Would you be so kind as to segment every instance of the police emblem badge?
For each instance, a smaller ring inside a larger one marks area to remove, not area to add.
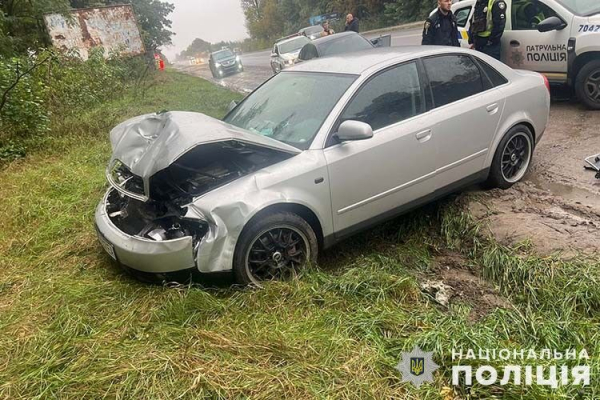
[[[411,382],[417,387],[418,387],[425,382],[433,382],[433,372],[440,367],[432,360],[433,352],[423,352],[420,348],[415,346],[411,352],[402,352],[402,359],[395,368],[401,372],[403,382]]]

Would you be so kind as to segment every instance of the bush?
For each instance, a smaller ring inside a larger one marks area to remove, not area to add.
[[[42,62],[36,56],[18,58],[0,58],[0,131],[3,137],[23,137],[41,133],[47,131],[49,122],[48,113],[45,105],[48,89],[46,83],[35,72],[27,73],[31,68],[35,68],[36,62]]]
[[[0,99],[4,99],[0,107],[0,142],[10,143],[22,150],[22,141],[48,132],[53,121],[63,121],[67,116],[77,115],[94,106],[122,96],[124,91],[128,86],[138,83],[148,70],[148,64],[142,57],[109,60],[105,59],[101,49],[93,49],[90,53],[88,60],[83,61],[74,54],[60,54],[46,50],[17,58],[0,58]],[[5,144],[2,147],[2,159],[10,158],[10,154],[22,154],[21,150],[15,152]]]

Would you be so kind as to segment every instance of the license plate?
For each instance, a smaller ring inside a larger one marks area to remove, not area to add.
[[[102,235],[98,230],[97,235],[98,233],[98,238],[102,246],[109,255],[115,260],[116,260],[116,255],[114,250],[114,246],[106,239]]]

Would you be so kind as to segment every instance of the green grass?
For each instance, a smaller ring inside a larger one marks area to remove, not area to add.
[[[53,136],[38,140],[29,156],[8,165],[0,173],[0,341],[0,398],[293,398],[408,399],[465,397],[464,388],[451,388],[451,348],[586,349],[593,358],[592,387],[583,388],[568,386],[553,390],[544,386],[473,386],[475,398],[599,398],[600,309],[599,261],[536,258],[524,248],[508,249],[478,235],[477,227],[465,212],[459,197],[420,210],[351,239],[324,254],[318,267],[313,267],[291,282],[267,284],[262,290],[232,288],[160,287],[137,283],[119,271],[96,241],[93,226],[93,211],[105,189],[104,168],[109,157],[108,130],[118,122],[133,115],[165,109],[199,111],[220,118],[230,100],[240,97],[199,79],[168,72],[156,78],[152,87],[74,118],[54,122]],[[473,269],[494,284],[514,307],[496,310],[474,321],[469,313],[476,304],[454,304],[445,310],[420,291],[418,281],[432,274],[433,261],[446,253],[461,254]],[[435,361],[443,367],[435,375],[435,382],[417,389],[402,382],[395,368],[402,353],[416,345],[435,353]]]

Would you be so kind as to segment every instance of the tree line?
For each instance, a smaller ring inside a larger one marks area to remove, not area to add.
[[[24,0],[0,0],[0,56],[15,56],[42,48],[47,48],[51,46],[51,41],[46,29],[43,17],[46,14],[55,13],[68,14],[70,10],[121,4],[131,4],[137,17],[143,39],[147,50],[151,52],[163,45],[170,44],[173,33],[170,31],[171,23],[167,16],[174,10],[174,5],[159,0]]]
[[[78,121],[77,115],[83,114],[112,100],[122,97],[128,87],[143,88],[154,63],[152,55],[158,47],[172,42],[171,22],[168,17],[174,8],[173,4],[157,0],[0,0],[0,164],[25,155],[27,149],[46,135],[55,135],[59,132],[68,132],[78,127],[64,128],[65,121]],[[106,58],[102,48],[92,48],[86,62],[77,56],[77,52],[64,52],[53,49],[45,24],[44,14],[59,13],[67,16],[73,10],[121,4],[132,4],[147,52],[146,56]]]
[[[335,12],[342,14],[342,21],[336,22],[340,29],[344,17],[347,13],[351,13],[362,21],[367,22],[369,27],[380,27],[387,26],[424,19],[436,6],[437,0],[240,0],[245,17],[248,32],[252,39],[270,41],[291,34],[308,25],[310,17]]]

